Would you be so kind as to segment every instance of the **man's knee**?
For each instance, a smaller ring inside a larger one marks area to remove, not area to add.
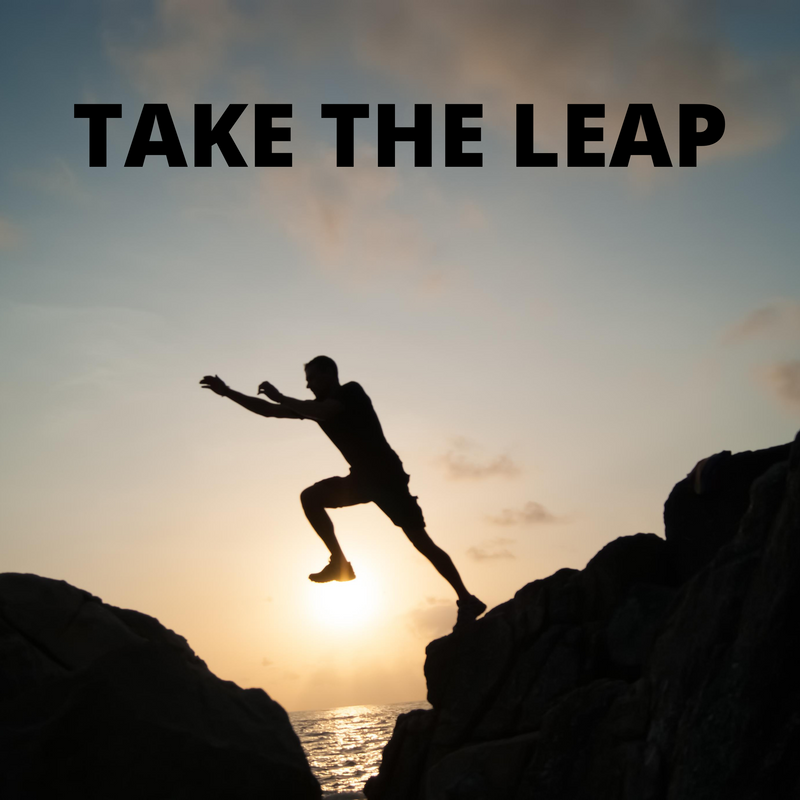
[[[303,490],[300,495],[301,503],[304,509],[323,507],[318,486],[315,484]]]

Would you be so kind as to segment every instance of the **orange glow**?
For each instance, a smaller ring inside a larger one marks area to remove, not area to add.
[[[383,605],[382,598],[371,576],[360,577],[356,580],[344,583],[333,582],[309,587],[307,594],[307,607],[311,618],[324,629],[342,631],[356,631],[365,627],[377,617]]]

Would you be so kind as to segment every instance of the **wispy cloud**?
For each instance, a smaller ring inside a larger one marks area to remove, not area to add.
[[[457,202],[442,197],[429,176],[417,171],[411,179],[401,171],[378,167],[374,137],[369,144],[356,141],[354,169],[337,168],[334,148],[311,136],[302,117],[280,123],[291,126],[292,144],[275,148],[294,153],[293,168],[260,171],[256,206],[320,268],[336,278],[360,282],[398,275],[423,298],[437,297],[462,278],[460,266],[441,260],[442,243],[466,230],[485,229],[490,222],[482,206],[467,198]],[[231,0],[156,0],[154,15],[136,35],[120,29],[107,35],[107,53],[146,100],[168,102],[175,113],[190,116],[194,102],[207,102],[209,87],[225,87],[232,99],[249,105],[234,134],[243,154],[252,150],[252,104],[259,102],[292,102],[292,97],[277,97],[263,61],[264,47],[271,46],[291,69],[292,59],[299,54],[311,58],[316,48],[303,46],[321,25],[326,37],[331,29],[325,21],[332,9],[316,2],[300,4],[280,2],[246,7]],[[348,15],[354,6],[347,0],[333,13]],[[193,205],[191,212],[207,214],[216,212]]]
[[[505,526],[549,524],[565,521],[563,517],[557,516],[551,512],[541,504],[530,500],[521,509],[504,509],[500,514],[488,517],[489,521],[496,525]]]
[[[797,300],[785,298],[772,301],[752,311],[723,332],[720,341],[723,346],[739,349],[760,341],[759,365],[752,370],[751,374],[757,383],[764,388],[785,407],[792,411],[800,411],[800,360],[786,357],[788,347],[792,356],[800,337],[800,304]]]
[[[564,105],[569,102],[604,102],[609,120],[619,120],[628,103],[644,97],[658,108],[665,137],[672,139],[679,103],[711,103],[723,108],[729,123],[727,135],[713,150],[713,156],[738,154],[773,142],[783,133],[779,112],[781,94],[789,92],[797,71],[772,64],[762,67],[740,55],[722,35],[712,4],[682,2],[654,4],[648,0],[632,0],[601,6],[592,0],[528,3],[518,0],[445,0],[437,3],[415,0],[390,4],[353,2],[352,6],[359,18],[350,21],[355,51],[364,63],[372,64],[403,80],[436,92],[443,98],[485,102],[492,120],[511,126],[515,103],[535,102],[539,141],[564,145]]]
[[[449,600],[429,596],[420,604],[405,615],[407,627],[416,636],[426,641],[442,636],[450,632],[455,622],[457,611],[455,604]]]
[[[521,468],[513,461],[509,455],[503,454],[488,458],[481,456],[481,448],[473,442],[464,438],[456,438],[451,447],[440,460],[449,478],[457,480],[464,479],[480,479],[492,477],[512,478],[520,474]]]
[[[468,547],[467,554],[476,561],[515,559],[515,554],[508,549],[508,546],[514,543],[514,539],[499,537],[483,543],[479,546]]]
[[[6,217],[0,216],[0,250],[12,250],[17,248],[20,244],[22,240],[21,230],[19,226]]]
[[[414,88],[420,99],[483,102],[486,107],[485,125],[512,131],[515,103],[534,102],[539,143],[564,146],[565,103],[603,102],[607,108],[606,147],[611,147],[624,110],[631,101],[655,104],[663,131],[673,150],[678,106],[682,103],[711,103],[723,109],[729,124],[723,140],[708,151],[708,157],[732,156],[771,144],[784,134],[788,104],[798,73],[796,64],[777,55],[770,59],[741,54],[726,36],[717,14],[725,13],[709,2],[631,0],[601,5],[592,0],[529,3],[522,0],[397,0],[391,3],[368,0],[303,0],[278,0],[262,6],[223,0],[158,0],[143,37],[131,36],[132,25],[108,35],[108,54],[146,98],[188,107],[234,60],[238,69],[270,52],[292,48],[305,67],[345,58]],[[256,42],[264,46],[244,48],[240,45]]]
[[[377,168],[374,149],[363,147],[356,152],[356,166],[353,170],[337,168],[334,149],[321,149],[296,163],[290,170],[272,172],[262,179],[263,200],[271,220],[276,221],[300,247],[308,252],[319,265],[331,272],[359,280],[389,273],[414,274],[421,266],[433,262],[433,244],[427,236],[419,219],[412,214],[394,209],[393,203],[402,188],[397,171]]]
[[[403,284],[424,299],[439,298],[456,286],[462,289],[470,280],[461,266],[442,257],[449,240],[489,226],[492,222],[479,203],[467,198],[456,201],[446,197],[428,175],[378,167],[376,147],[356,141],[353,170],[337,167],[335,148],[308,142],[300,125],[293,124],[294,163],[291,169],[273,170],[260,177],[260,203],[271,224],[277,224],[317,267],[334,277],[358,283],[369,283],[379,279],[402,277]]]
[[[786,299],[774,301],[757,309],[729,328],[723,335],[722,340],[724,344],[734,345],[761,336],[775,336],[800,335],[800,302]]]
[[[128,78],[136,89],[150,102],[168,102],[174,112],[187,114],[200,99],[207,85],[225,65],[229,50],[236,45],[259,35],[260,23],[230,0],[155,0],[153,17],[138,38],[130,32],[143,30],[140,26],[129,25],[123,30],[106,31],[106,50],[110,59]]]
[[[800,412],[800,360],[791,360],[770,365],[761,371],[762,380],[784,406],[795,412]]]

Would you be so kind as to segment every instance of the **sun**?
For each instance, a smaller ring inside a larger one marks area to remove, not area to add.
[[[371,580],[359,576],[355,580],[347,582],[333,582],[309,587],[309,609],[312,617],[324,628],[342,631],[362,628],[376,617],[380,606],[380,594]]]

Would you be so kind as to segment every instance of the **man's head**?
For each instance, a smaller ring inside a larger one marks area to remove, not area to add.
[[[317,399],[325,400],[339,384],[337,364],[332,359],[326,356],[317,356],[304,365],[307,381],[307,386]]]

